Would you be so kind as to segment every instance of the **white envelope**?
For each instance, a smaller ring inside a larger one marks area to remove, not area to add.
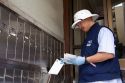
[[[60,71],[64,64],[61,60],[57,59],[56,59],[54,63],[48,73],[51,74],[58,75],[59,71]]]
[[[64,59],[74,59],[78,56],[70,54],[66,53],[64,53]]]

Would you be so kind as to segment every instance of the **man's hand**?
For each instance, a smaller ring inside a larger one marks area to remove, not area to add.
[[[85,57],[78,56],[66,53],[65,52],[64,57],[62,60],[67,64],[68,64],[81,65],[85,63]]]

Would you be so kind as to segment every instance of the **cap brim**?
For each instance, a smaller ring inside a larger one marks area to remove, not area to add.
[[[76,28],[76,24],[82,20],[78,20],[76,21],[72,24],[71,28],[74,29]]]
[[[99,17],[99,15],[97,14],[92,14],[92,15],[94,21],[98,19]]]

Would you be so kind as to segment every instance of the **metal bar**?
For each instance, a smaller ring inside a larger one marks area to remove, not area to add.
[[[48,83],[50,83],[51,75],[49,75],[47,82]]]
[[[42,44],[41,43],[42,41],[41,36],[42,38],[42,33],[40,31],[40,62],[41,64],[42,52]]]
[[[22,54],[22,58],[21,60],[23,63],[24,59],[23,61],[24,51],[24,45],[25,41],[24,43],[25,33],[25,21],[24,23],[24,27],[23,38],[23,43]]]
[[[14,60],[16,60],[16,53],[17,41],[18,40],[17,35],[18,31],[17,33],[18,29],[18,25],[17,28],[15,35],[16,33],[16,40],[15,47],[15,51]],[[17,25],[18,23],[18,16],[17,18]]]
[[[15,71],[15,69],[13,69],[13,83],[14,83]]]
[[[23,55],[23,62],[24,62],[28,63],[29,57],[30,53],[29,55],[30,49],[29,50],[30,46],[30,27],[29,23],[25,22],[24,33],[24,42],[23,40],[24,45],[24,49],[23,52],[24,50]]]
[[[31,32],[31,27],[30,25],[30,30],[29,41],[29,54],[28,59],[28,63],[30,63],[30,50],[31,42],[30,44]]]
[[[6,54],[6,58],[7,60],[7,56],[8,48],[8,43],[9,33],[10,23],[10,19],[11,13],[9,13],[9,20],[8,31],[7,42]]]
[[[36,61],[35,58],[37,56],[36,54],[37,46],[37,41],[36,40],[37,36],[36,38],[37,34],[37,29],[35,29],[35,50],[34,61],[34,65]]]
[[[23,70],[21,70],[21,83],[24,83],[22,82],[23,74]]]
[[[6,69],[5,67],[4,76],[4,83],[5,83],[5,79],[6,73]]]
[[[0,61],[1,67],[5,67],[11,69],[15,68],[24,70],[37,71],[41,71],[41,67],[37,65],[32,64],[28,64],[24,62],[15,61],[7,59],[1,59],[0,57]]]

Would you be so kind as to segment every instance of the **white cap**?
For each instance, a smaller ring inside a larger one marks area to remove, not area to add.
[[[87,18],[92,17],[94,21],[100,16],[97,14],[92,14],[89,10],[83,9],[85,10],[81,10],[75,13],[74,16],[74,23],[72,25],[72,29],[75,29],[76,28],[76,24],[82,20],[83,20]]]

